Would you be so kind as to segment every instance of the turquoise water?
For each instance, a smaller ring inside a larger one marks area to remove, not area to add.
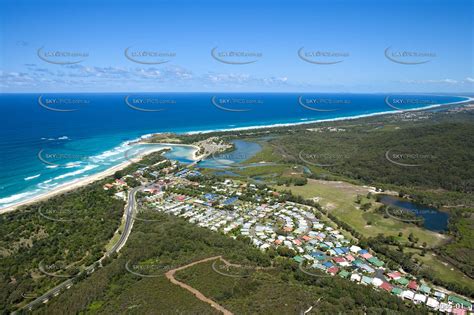
[[[257,143],[248,141],[240,140],[235,140],[231,142],[234,144],[234,150],[227,153],[211,155],[206,159],[199,163],[199,167],[212,168],[232,168],[241,167],[240,163],[241,163],[257,154],[261,150],[261,146]]]
[[[387,104],[395,104],[398,109],[410,109],[462,101],[467,98],[451,96],[410,95],[412,99],[426,99],[421,103],[387,101],[387,94],[341,94],[251,93],[240,94],[232,93],[171,93],[125,94],[116,93],[112,94],[0,94],[0,149],[2,153],[0,163],[0,209],[49,191],[57,187],[94,174],[121,163],[144,149],[130,143],[144,135],[160,132],[183,132],[217,130],[337,119],[397,111]],[[244,149],[234,154],[242,156],[227,156],[231,164],[238,163],[258,149],[253,145],[245,145]],[[189,162],[188,148],[178,146],[166,156],[184,162]],[[214,161],[204,161],[203,166],[208,163],[220,164]],[[228,162],[221,158],[224,165]]]

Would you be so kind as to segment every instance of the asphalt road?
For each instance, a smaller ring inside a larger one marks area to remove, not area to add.
[[[125,244],[131,232],[133,225],[134,218],[136,209],[136,192],[144,188],[144,186],[139,186],[141,187],[136,187],[130,190],[128,196],[128,202],[125,208],[125,223],[124,230],[121,235],[117,243],[108,251],[104,255],[98,262],[99,264],[107,257],[120,250]],[[23,307],[22,310],[31,310],[37,306],[47,302],[52,298],[57,295],[62,291],[68,288],[73,285],[73,281],[74,277],[66,280],[37,298],[32,301]],[[89,273],[93,272],[95,268],[95,264],[90,266],[85,269],[85,272]],[[16,312],[11,313],[15,314]]]
[[[114,253],[119,251],[125,244],[131,232],[135,215],[136,207],[135,208],[136,202],[135,198],[136,192],[144,188],[144,186],[140,186],[132,189],[129,193],[128,198],[128,202],[125,210],[126,220],[124,230],[121,235],[119,240],[106,254],[107,257]]]

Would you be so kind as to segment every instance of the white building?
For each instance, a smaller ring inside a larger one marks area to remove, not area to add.
[[[418,293],[414,295],[414,302],[417,303],[426,303],[427,297],[426,295],[420,294]]]
[[[361,280],[361,276],[358,274],[355,273],[351,275],[350,280],[353,281],[360,282]]]
[[[447,303],[441,302],[439,306],[439,311],[442,312],[451,313],[452,311],[452,307],[451,305]]]
[[[438,308],[440,303],[436,299],[429,297],[428,298],[426,302],[426,305],[434,309],[437,309]]]
[[[403,290],[401,297],[402,295],[402,298],[410,300],[413,300],[414,298],[415,293],[414,292],[409,290],[405,290],[404,292]]]
[[[382,280],[378,278],[373,278],[372,282],[372,286],[373,285],[376,287],[378,287],[382,285],[383,284],[383,280]]]

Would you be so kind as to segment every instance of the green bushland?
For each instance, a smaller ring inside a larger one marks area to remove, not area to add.
[[[457,112],[440,111],[435,113],[421,112],[406,114],[398,114],[365,118],[348,121],[330,122],[287,127],[242,131],[228,136],[229,138],[268,139],[263,151],[252,158],[253,163],[261,161],[285,163],[290,167],[296,165],[305,165],[313,172],[310,178],[328,180],[341,180],[359,185],[363,184],[400,192],[400,196],[422,204],[436,207],[443,211],[450,212],[450,221],[446,237],[426,238],[413,223],[411,226],[385,218],[382,214],[371,211],[362,212],[354,208],[353,205],[337,207],[331,211],[332,217],[358,237],[375,237],[379,232],[387,236],[392,235],[397,227],[408,230],[420,237],[420,243],[426,242],[433,246],[432,250],[436,255],[437,267],[448,261],[447,270],[454,266],[472,278],[473,268],[474,239],[472,233],[474,225],[474,169],[471,164],[474,157],[474,143],[472,139],[474,135],[474,111]],[[246,168],[245,173],[263,178],[271,171],[265,172],[265,167]],[[408,164],[418,164],[418,167],[404,167],[391,162],[386,158],[387,152],[397,154],[401,159],[393,158],[397,162]],[[270,170],[280,177],[280,184],[292,184],[286,182],[284,164],[277,169]],[[312,187],[308,184],[300,187],[289,186],[292,191],[309,193]],[[456,282],[446,273],[437,273],[440,282]],[[329,200],[336,204],[340,199]],[[316,189],[310,196],[318,195]],[[317,132],[310,128],[320,128]],[[219,133],[222,137],[226,137],[225,133]],[[335,127],[337,131],[328,128]]]
[[[468,276],[473,277],[473,266],[474,240],[472,236],[474,200],[474,169],[471,164],[474,157],[474,143],[471,139],[474,135],[473,112],[455,114],[440,113],[434,114],[433,119],[416,122],[398,122],[395,129],[384,126],[356,124],[342,132],[313,133],[307,130],[300,130],[289,135],[277,137],[269,141],[276,147],[282,147],[287,152],[323,152],[319,155],[310,155],[322,158],[321,164],[331,164],[329,158],[338,157],[337,163],[327,167],[319,173],[315,172],[311,177],[316,178],[324,178],[324,174],[328,173],[347,178],[362,184],[399,191],[401,196],[423,204],[434,206],[451,213],[449,228],[445,233],[454,240],[433,250]],[[408,164],[419,164],[419,167],[406,167],[397,165],[387,160],[386,155],[388,150],[417,154],[415,159],[399,161]],[[296,153],[287,158],[288,163],[305,164]],[[374,216],[370,213],[365,213],[365,217]],[[437,282],[444,281],[438,277]],[[372,221],[380,221],[374,217]]]
[[[282,310],[296,313],[313,305],[320,299],[317,305],[320,313],[358,313],[379,314],[385,312],[396,314],[419,314],[426,313],[426,309],[404,301],[385,292],[378,292],[369,287],[365,287],[334,277],[323,279],[308,276],[299,271],[297,264],[290,259],[278,256],[275,250],[263,253],[248,243],[248,239],[239,237],[235,240],[219,233],[195,226],[180,218],[159,213],[153,214],[147,213],[147,218],[155,221],[146,222],[141,220],[136,221],[130,238],[118,257],[108,260],[105,266],[76,284],[71,288],[36,311],[41,314],[62,314],[67,313],[102,314],[120,313],[143,314],[172,313],[189,314],[203,314],[214,313],[210,307],[197,299],[189,292],[170,283],[164,276],[165,271],[211,256],[222,255],[231,262],[251,268],[255,266],[269,267],[274,259],[274,269],[249,272],[250,277],[236,280],[218,274],[212,270],[211,265],[203,263],[177,273],[177,277],[236,313],[259,314],[282,313]],[[127,261],[144,266],[159,266],[150,274],[159,275],[153,278],[144,278],[128,272],[124,267]]]
[[[0,216],[0,303],[3,312],[8,312],[14,305],[24,301],[22,294],[37,296],[63,281],[64,278],[53,277],[43,274],[39,269],[40,262],[48,273],[63,275],[74,275],[86,266],[90,265],[100,258],[104,252],[104,246],[113,235],[120,222],[123,213],[124,201],[113,198],[112,191],[104,191],[102,187],[104,180],[73,191],[52,198],[46,201],[22,207],[15,211]],[[70,221],[53,221],[40,215],[39,211],[51,218]]]
[[[63,276],[72,276],[76,275],[102,257],[106,250],[106,246],[120,224],[125,205],[124,201],[114,198],[115,189],[104,190],[103,185],[123,176],[132,173],[145,165],[151,165],[163,159],[161,150],[150,154],[140,160],[139,164],[135,162],[114,175],[80,188],[52,197],[48,200],[23,206],[14,211],[0,215],[0,311],[9,312],[32,299],[25,299],[22,295],[30,297],[39,296],[66,279],[47,275],[40,270],[40,264],[47,273]]]
[[[402,193],[409,194],[416,194],[418,190],[427,191],[435,196],[436,192],[431,190],[441,190],[437,194],[445,197],[445,204],[452,202],[474,204],[473,189],[474,168],[468,166],[474,158],[474,142],[470,140],[474,134],[474,126],[473,122],[459,123],[451,123],[447,122],[431,125],[414,126],[387,131],[378,131],[350,129],[344,132],[329,132],[321,136],[308,131],[303,131],[287,136],[283,136],[270,140],[284,146],[287,152],[295,152],[287,161],[291,163],[305,164],[306,162],[300,159],[298,152],[302,152],[303,159],[310,162],[326,165],[329,171],[339,175],[357,180],[362,183],[384,187],[384,184],[403,188]],[[409,154],[413,158],[405,160],[401,158],[395,161],[406,164],[418,164],[418,167],[405,167],[391,163],[386,157],[386,152],[395,151],[399,154]],[[457,199],[453,200],[444,192],[451,192],[456,193]],[[439,207],[438,201],[433,196],[433,201],[429,203]],[[427,201],[429,195],[425,195],[423,199]]]

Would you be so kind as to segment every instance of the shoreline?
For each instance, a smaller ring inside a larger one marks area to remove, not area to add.
[[[393,110],[382,112],[352,116],[305,121],[289,123],[279,123],[268,125],[252,126],[194,131],[180,133],[184,135],[204,134],[216,132],[224,132],[276,128],[287,127],[327,122],[336,121],[353,120],[362,118],[393,114],[397,114],[405,112],[421,111],[446,106],[468,103],[474,101],[474,97],[464,96],[459,96],[467,98],[467,100],[442,104],[436,104],[423,107],[403,110]],[[46,200],[56,195],[67,192],[74,189],[79,188],[106,177],[112,175],[117,171],[122,169],[135,162],[128,160],[98,173],[66,183],[54,188],[50,191],[40,194],[19,202],[0,209],[0,215],[13,211],[22,206]],[[196,145],[175,143],[153,143],[142,141],[160,133],[149,133],[141,136],[135,139],[126,141],[127,144],[150,145],[160,145],[172,147],[175,146],[184,146],[191,147],[195,149],[190,157],[191,160],[196,161],[203,159],[205,155],[196,156],[196,154],[200,148]],[[161,147],[142,153],[135,158],[139,158],[156,151],[166,148],[167,147]]]
[[[119,164],[111,167],[98,173],[91,175],[65,183],[59,186],[54,188],[50,191],[42,193],[20,202],[8,206],[4,208],[0,209],[0,215],[17,210],[19,207],[46,200],[63,193],[82,187],[109,176],[113,175],[117,171],[121,170],[134,163],[136,163],[130,159]],[[166,147],[159,147],[161,148],[152,149],[148,151],[142,153],[133,158],[135,159],[140,158],[151,153],[168,148]]]
[[[261,125],[241,127],[230,128],[214,129],[199,131],[194,131],[184,132],[181,134],[188,135],[203,134],[217,132],[240,131],[244,130],[265,129],[283,127],[288,127],[302,125],[319,123],[337,121],[351,120],[369,117],[379,116],[393,114],[398,114],[406,112],[421,111],[445,106],[449,106],[459,104],[468,103],[474,101],[474,97],[465,96],[461,96],[468,99],[466,100],[455,102],[440,104],[436,104],[423,107],[409,109],[397,110],[393,110],[381,112],[367,114],[363,114],[352,116],[347,116],[334,118],[320,119],[289,123],[279,123],[268,125]],[[159,133],[154,133],[149,135],[161,134]]]
[[[199,160],[205,157],[205,155],[203,154],[199,156],[196,155],[196,154],[200,149],[200,147],[192,144],[171,143],[167,143],[165,142],[161,143],[161,142],[154,143],[144,142],[138,141],[137,144],[144,145],[163,145],[170,146],[171,148],[174,146],[181,146],[190,147],[195,149],[190,157],[190,159],[194,161]],[[156,134],[151,134],[154,135]]]

